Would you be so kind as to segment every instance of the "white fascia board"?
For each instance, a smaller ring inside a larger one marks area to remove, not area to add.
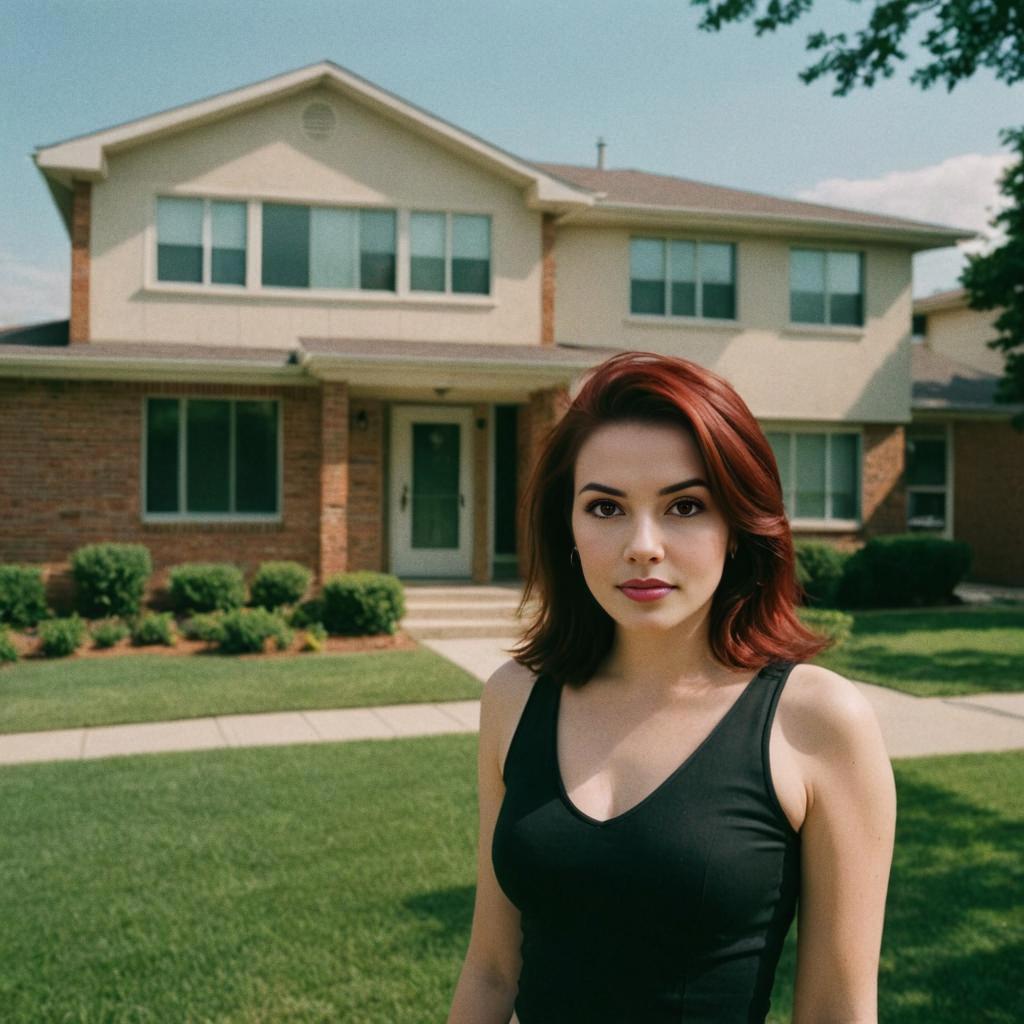
[[[950,247],[959,242],[980,238],[978,234],[969,230],[937,225],[874,225],[812,217],[796,217],[786,214],[711,211],[697,208],[650,206],[642,204],[598,203],[589,210],[568,214],[564,222],[576,225],[618,225],[635,227],[690,228],[731,230],[745,233],[755,231],[791,237],[809,237],[875,241],[906,245],[916,250]]]

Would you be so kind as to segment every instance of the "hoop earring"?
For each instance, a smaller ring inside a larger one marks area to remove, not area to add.
[[[579,564],[578,550],[575,546],[570,550],[569,561],[571,567],[573,564],[573,554],[575,553],[577,556],[577,564]]]

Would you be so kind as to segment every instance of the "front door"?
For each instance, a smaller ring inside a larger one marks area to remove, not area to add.
[[[470,578],[472,571],[472,410],[466,407],[397,405],[392,408],[391,437],[390,524],[392,573],[402,576]]]

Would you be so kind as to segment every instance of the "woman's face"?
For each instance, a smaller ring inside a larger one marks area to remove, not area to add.
[[[689,430],[670,424],[611,423],[596,430],[582,446],[575,465],[571,524],[581,568],[586,584],[597,601],[616,622],[627,629],[668,629],[685,622],[694,623],[706,614],[721,578],[730,542],[730,528],[712,495],[703,458]],[[629,580],[655,577],[673,586],[666,595],[650,601],[635,601],[620,587]]]

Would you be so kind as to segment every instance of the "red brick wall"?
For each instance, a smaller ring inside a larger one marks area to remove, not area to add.
[[[386,406],[382,400],[350,398],[350,422],[357,425],[351,427],[349,439],[348,560],[348,571],[369,570],[386,572],[385,495],[384,437]],[[358,418],[361,411],[366,413],[366,430],[360,428]]]
[[[875,535],[906,532],[906,496],[903,477],[905,462],[905,431],[902,425],[880,424],[866,424],[863,429],[862,492],[862,510],[863,534],[865,539]]]
[[[556,239],[555,216],[551,214],[544,214],[542,218],[542,246],[541,323],[541,345],[554,345],[555,335],[555,305],[556,283],[555,246]]]
[[[73,190],[71,234],[71,289],[69,339],[71,343],[89,342],[90,338],[90,235],[91,213],[91,183],[75,180]]]
[[[953,500],[953,531],[955,538],[971,544],[973,558],[969,579],[984,582],[1024,585],[1024,434],[1014,431],[1007,420],[995,421],[956,421],[953,426],[953,455],[954,477]]]
[[[0,561],[40,565],[51,582],[51,597],[60,603],[69,593],[68,557],[80,545],[101,541],[142,542],[150,549],[154,563],[153,589],[163,585],[168,566],[192,560],[235,561],[248,575],[265,559],[294,559],[316,570],[318,563],[320,434],[320,389],[214,385],[176,385],[75,381],[0,381]],[[139,519],[143,397],[147,395],[205,395],[247,398],[282,398],[283,464],[282,522],[217,524],[185,523],[145,524]]]

